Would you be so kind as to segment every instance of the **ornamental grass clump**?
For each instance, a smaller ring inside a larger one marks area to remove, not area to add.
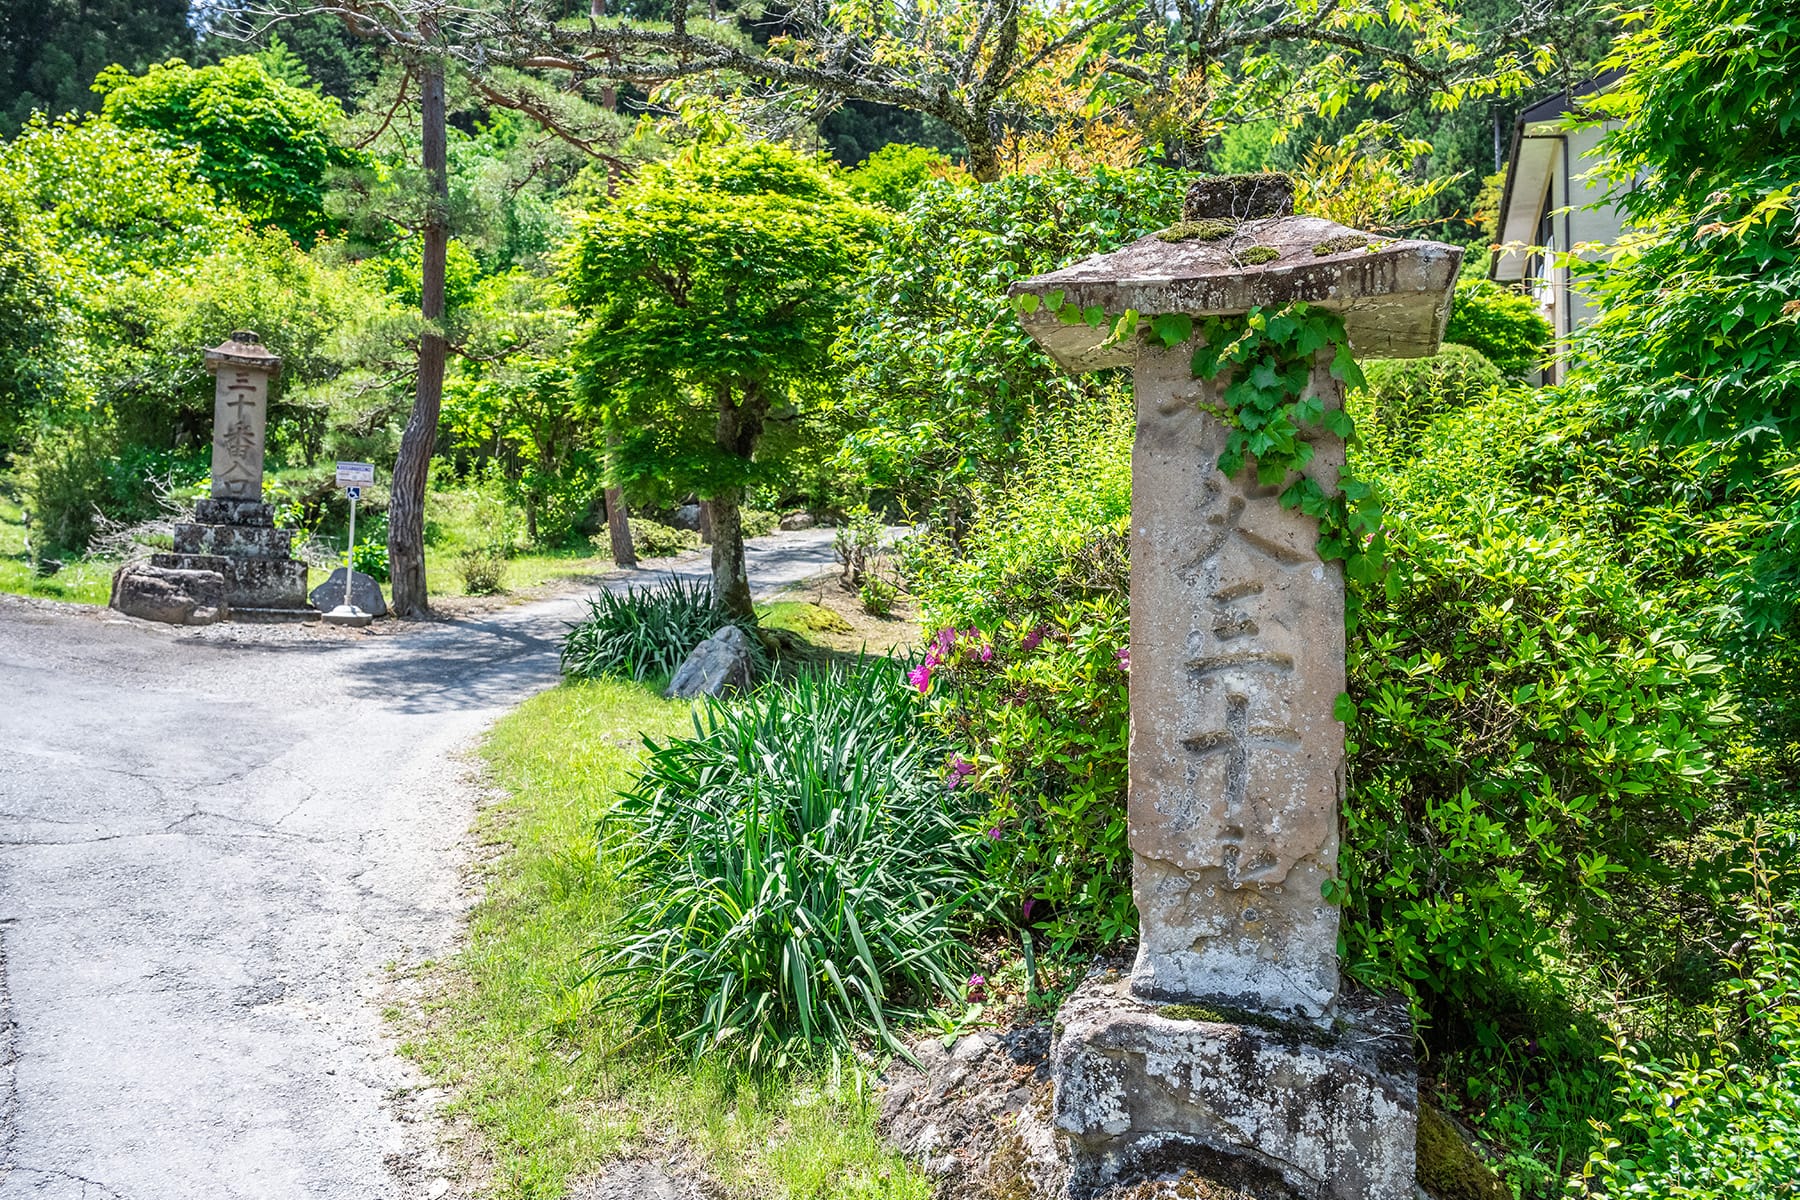
[[[561,672],[574,677],[616,676],[640,679],[671,674],[694,648],[728,624],[738,624],[750,635],[753,649],[762,645],[755,635],[755,622],[735,620],[716,609],[712,587],[707,582],[687,582],[672,576],[666,583],[621,593],[599,592],[588,599],[589,615],[566,634],[561,653]]]
[[[946,746],[925,726],[898,663],[807,674],[734,703],[709,702],[695,716],[693,737],[651,746],[643,774],[602,823],[604,852],[631,856],[623,874],[641,897],[595,954],[598,976],[619,984],[643,1021],[695,1055],[722,1054],[754,1069],[785,1066],[876,1039],[898,1050],[893,1026],[923,1016],[937,997],[960,997],[970,958],[957,930],[976,893],[978,863],[960,793],[945,784]]]

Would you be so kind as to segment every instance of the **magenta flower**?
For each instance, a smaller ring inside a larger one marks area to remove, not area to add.
[[[933,649],[940,659],[947,657],[954,646],[959,632],[951,626],[938,631],[934,638]]]
[[[1026,634],[1022,642],[1022,650],[1026,652],[1034,651],[1042,642],[1048,631],[1048,627],[1044,625],[1039,625]]]
[[[1028,923],[1030,922],[1033,909],[1035,905],[1035,898],[1029,897],[1023,901],[1021,912],[1023,920]]]
[[[993,649],[991,645],[983,644],[980,648],[977,656],[980,662],[984,664],[991,663],[993,656]]]
[[[931,664],[923,663],[908,672],[907,677],[908,681],[923,696],[929,689],[931,678]]]
[[[1120,649],[1117,653],[1118,664],[1121,670],[1129,672],[1130,668],[1130,651],[1128,646]]]
[[[953,758],[950,770],[947,786],[952,789],[956,788],[966,777],[976,770],[975,764],[958,755]]]
[[[987,832],[987,836],[992,840],[997,841],[1003,839],[1003,830],[997,826],[990,828]]]

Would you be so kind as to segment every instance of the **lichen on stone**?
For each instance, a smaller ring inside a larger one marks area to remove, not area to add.
[[[1347,234],[1322,241],[1313,246],[1314,256],[1324,256],[1358,250],[1370,245],[1369,239],[1361,234]]]
[[[1247,265],[1257,265],[1273,261],[1281,257],[1281,251],[1274,247],[1263,245],[1254,245],[1237,254],[1239,261]]]
[[[1197,220],[1182,220],[1157,233],[1159,240],[1172,243],[1194,240],[1210,242],[1220,240],[1231,235],[1237,228],[1238,222],[1224,218],[1205,218]]]
[[[1511,1193],[1468,1144],[1452,1122],[1430,1104],[1419,1106],[1416,1139],[1416,1178],[1419,1185],[1436,1200],[1507,1200]]]

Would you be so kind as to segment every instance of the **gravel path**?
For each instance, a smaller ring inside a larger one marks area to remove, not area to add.
[[[466,903],[457,875],[474,796],[457,752],[506,709],[555,680],[558,637],[580,609],[575,595],[375,636],[354,631],[228,625],[188,630],[143,623],[98,610],[0,597],[0,1196],[52,1200],[363,1199],[443,1196],[405,1098],[423,1082],[386,1039],[379,1007],[390,964],[409,965],[453,951]],[[830,565],[829,529],[767,538],[750,545],[750,576],[761,594]],[[705,576],[705,561],[696,554],[670,564],[678,575]]]

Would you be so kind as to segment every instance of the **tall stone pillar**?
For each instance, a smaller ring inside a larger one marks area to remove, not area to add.
[[[274,507],[262,501],[262,488],[269,385],[281,364],[253,332],[239,331],[222,344],[205,352],[205,366],[215,377],[215,419],[210,496],[197,502],[195,522],[175,526],[173,552],[152,556],[152,566],[163,571],[215,573],[222,578],[231,619],[247,621],[309,621],[320,615],[308,602],[306,563],[291,556],[293,531],[274,527]]]
[[[1344,584],[1340,564],[1319,559],[1317,520],[1278,503],[1282,486],[1258,485],[1253,464],[1229,478],[1217,466],[1229,430],[1219,418],[1227,378],[1205,384],[1192,376],[1193,343],[1167,349],[1142,337],[1109,338],[1113,318],[1134,310],[1146,330],[1157,315],[1228,316],[1300,301],[1340,312],[1357,356],[1406,358],[1436,351],[1462,251],[1439,243],[1391,240],[1292,212],[1291,183],[1279,175],[1197,180],[1182,225],[1013,288],[1049,301],[1020,317],[1033,336],[1067,369],[1132,368],[1138,421],[1133,456],[1129,833],[1141,940],[1128,978],[1090,981],[1069,1000],[1058,1022],[1055,1125],[1069,1146],[1071,1196],[1232,1157],[1279,1176],[1291,1193],[1320,1200],[1411,1200],[1415,1088],[1405,1014],[1370,997],[1340,995],[1337,910],[1323,896],[1337,869],[1345,734],[1333,711],[1345,687]],[[1313,428],[1308,474],[1330,492],[1345,461],[1342,440]],[[1343,403],[1327,349],[1319,352],[1307,386],[1330,409]]]
[[[216,500],[261,502],[267,408],[270,381],[279,368],[280,359],[265,348],[254,333],[240,332],[218,347],[205,351],[204,361],[207,371],[215,376],[215,425],[212,449],[211,495]]]

